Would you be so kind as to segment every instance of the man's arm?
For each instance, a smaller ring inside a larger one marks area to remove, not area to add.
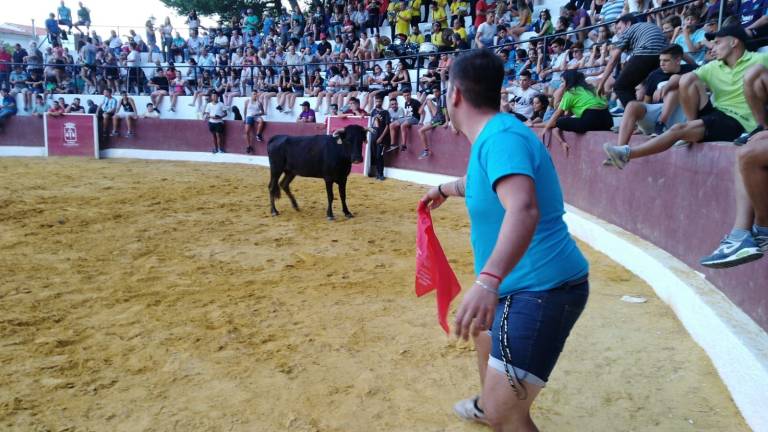
[[[598,93],[603,94],[604,92],[604,87],[606,82],[611,75],[613,71],[621,56],[622,49],[617,47],[612,47],[611,52],[610,59],[606,65],[603,74],[598,83],[597,87]]]

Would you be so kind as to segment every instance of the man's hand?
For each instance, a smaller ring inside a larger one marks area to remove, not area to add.
[[[463,340],[467,340],[471,333],[474,338],[482,331],[489,329],[493,324],[495,309],[498,302],[498,295],[475,284],[470,289],[464,297],[456,315],[455,322],[455,335]],[[496,285],[489,285],[490,287],[496,288]]]
[[[419,200],[424,203],[432,210],[437,209],[440,205],[448,199],[442,196],[439,191],[438,187],[433,187]]]

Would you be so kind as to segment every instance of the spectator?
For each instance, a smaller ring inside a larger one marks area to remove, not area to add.
[[[169,17],[166,17],[163,24],[160,27],[161,42],[162,54],[165,62],[170,62],[175,61],[173,54],[174,41],[173,28]]]
[[[246,142],[247,144],[246,153],[254,153],[253,140],[255,134],[255,140],[259,142],[263,141],[262,133],[265,126],[264,118],[265,112],[264,108],[260,101],[259,102],[258,92],[252,91],[250,99],[245,100],[244,110],[245,116],[244,121]]]
[[[146,111],[142,114],[142,118],[149,119],[159,119],[160,117],[160,112],[156,109],[152,103],[148,103],[146,106]]]
[[[340,118],[355,117],[353,116],[361,117],[368,116],[368,114],[365,110],[361,108],[359,100],[355,97],[351,97],[349,100],[349,107],[342,112],[339,116]]]
[[[118,106],[116,114],[113,118],[113,131],[119,133],[119,119],[126,119],[127,127],[126,138],[134,137],[134,123],[138,118],[138,111],[134,99],[128,95],[127,91],[121,91],[121,99]]]
[[[44,116],[47,111],[48,111],[48,107],[42,94],[35,94],[35,103],[31,110],[31,114],[35,116],[40,117]]]
[[[412,24],[412,13],[411,9],[407,6],[405,2],[396,1],[395,4],[396,15],[395,34],[402,34],[408,36],[409,32],[409,29]]]
[[[9,118],[17,114],[17,107],[16,102],[14,97],[10,95],[8,91],[4,87],[0,91],[0,130],[4,130],[5,124]]]
[[[685,53],[690,53],[692,60],[687,63],[699,64],[703,64],[708,44],[705,37],[705,30],[702,28],[698,28],[699,20],[701,13],[698,9],[692,8],[685,13],[685,25],[681,27],[676,28],[673,37],[674,43],[682,47]]]
[[[491,47],[493,44],[493,40],[497,33],[497,26],[495,23],[495,16],[493,12],[488,12],[486,15],[486,19],[476,28],[475,43],[475,48],[482,48]],[[479,3],[481,0],[478,0],[478,5]]]
[[[14,97],[18,94],[22,94],[23,102],[23,111],[29,111],[31,104],[31,94],[27,86],[28,76],[21,65],[16,65],[10,75],[10,82],[11,86],[10,95]]]
[[[74,98],[72,103],[67,107],[65,111],[66,113],[81,114],[85,114],[85,109],[80,103],[80,98],[75,97],[77,98]]]
[[[734,179],[736,203],[736,215],[732,230],[723,239],[718,247],[711,255],[701,258],[700,265],[712,268],[727,268],[747,263],[758,259],[768,252],[768,198],[765,187],[768,182],[768,132],[762,131],[751,138],[748,145],[738,150]]]
[[[49,116],[53,117],[57,117],[61,116],[65,114],[65,109],[58,100],[53,100],[52,105],[49,109],[47,113]]]
[[[421,122],[421,102],[411,96],[411,92],[409,88],[408,90],[402,92],[405,101],[404,106],[404,115],[396,121],[393,121],[390,126],[390,134],[392,145],[396,145],[404,152],[407,148],[407,135],[412,125],[419,125]]]
[[[755,78],[746,73],[750,67],[757,65],[768,66],[768,55],[748,52],[744,46],[749,37],[741,26],[728,26],[720,29],[714,36],[714,44],[712,49],[717,59],[682,77],[679,86],[679,97],[688,122],[675,125],[663,134],[631,149],[627,146],[604,146],[605,151],[614,166],[621,169],[632,159],[644,157],[665,151],[676,144],[683,145],[690,143],[717,141],[731,141],[739,137],[743,131],[752,131],[756,133],[759,129],[745,98],[744,83]],[[705,92],[705,85],[712,92],[711,103]],[[765,99],[765,94],[757,95]]]
[[[110,89],[104,89],[103,94],[104,98],[97,112],[97,115],[101,115],[102,119],[102,137],[106,137],[108,134],[110,123],[114,124],[113,118],[117,110],[118,106],[117,100],[113,97]],[[117,136],[118,134],[117,130],[113,130],[110,136]]]
[[[224,146],[224,119],[228,113],[223,103],[219,101],[219,97],[217,93],[213,92],[210,95],[210,101],[206,106],[204,110],[204,120],[206,120],[208,124],[208,128],[212,135],[214,147],[213,148],[212,153],[225,153]]]
[[[626,107],[619,130],[618,146],[628,145],[636,126],[644,133],[648,135],[661,135],[667,127],[686,122],[685,116],[679,104],[678,91],[679,79],[683,74],[693,71],[695,67],[688,64],[682,65],[683,49],[678,45],[671,45],[660,54],[660,68],[652,72],[644,82],[644,101],[631,101]]]
[[[549,9],[543,9],[540,13],[539,17],[533,25],[533,30],[538,34],[535,36],[539,37],[554,34],[554,27],[552,23],[552,18]]]
[[[468,0],[454,0],[450,3],[451,19],[451,26],[453,27],[456,22],[460,22],[461,26],[464,27],[464,18],[470,14],[470,4]],[[439,5],[442,3],[441,0],[437,0]],[[466,35],[464,39],[466,42]]]
[[[62,0],[57,10],[58,16],[58,24],[68,27],[68,31],[71,32],[73,25],[71,10],[66,6],[64,1]]]
[[[569,70],[563,73],[563,86],[565,90],[558,107],[546,125],[542,133],[542,141],[546,140],[544,136],[554,128],[558,129],[555,136],[568,154],[570,148],[562,135],[562,131],[570,131],[582,134],[591,131],[609,131],[613,125],[613,118],[608,110],[607,101],[598,95],[594,88],[586,83],[584,75],[580,72],[573,70]],[[570,113],[570,116],[563,117],[563,113]]]
[[[163,98],[169,94],[170,85],[169,81],[162,68],[157,68],[155,71],[155,75],[150,80],[149,85],[152,91],[150,95],[151,100],[154,106],[159,110],[161,103],[162,105]]]
[[[421,127],[418,131],[423,147],[419,159],[427,159],[432,153],[428,138],[427,133],[440,126],[448,128],[450,124],[445,103],[445,99],[441,92],[440,86],[433,87],[433,94],[428,97],[426,101],[422,106],[422,113],[425,107],[430,111],[431,119],[430,123]]]
[[[617,32],[617,39],[602,77],[597,86],[598,94],[606,94],[605,85],[619,60],[623,51],[632,51],[632,56],[622,66],[621,72],[616,80],[613,90],[625,108],[631,100],[635,100],[635,87],[639,84],[654,70],[659,66],[659,54],[667,45],[666,41],[658,26],[647,22],[636,23],[636,18],[628,14],[622,16],[615,25]]]
[[[516,116],[519,120],[524,122],[532,118],[534,113],[534,99],[540,92],[532,87],[533,82],[531,77],[531,73],[527,70],[522,70],[518,81],[518,85],[514,85],[506,89],[502,89],[502,96],[506,95],[512,97],[507,104],[502,103],[502,111],[509,112]]]
[[[9,78],[10,78],[12,55],[8,53],[4,45],[0,43],[0,88],[10,89],[10,83]]]
[[[79,8],[77,12],[78,20],[74,27],[82,34],[84,32],[78,26],[86,26],[86,32],[90,30],[91,21],[90,10],[84,6],[83,2],[79,2]]]
[[[315,111],[310,108],[310,104],[307,100],[301,103],[302,110],[297,118],[297,122],[302,123],[316,123],[316,115]]]
[[[566,13],[571,22],[571,28],[574,30],[579,30],[592,25],[588,12],[582,8],[578,7],[572,2],[568,2],[565,7]],[[578,40],[583,42],[587,33],[583,31],[577,33]]]
[[[567,63],[568,53],[565,49],[565,40],[561,38],[556,38],[551,42],[552,54],[551,61],[548,67],[544,67],[544,57],[540,51],[537,60],[538,60],[537,67],[539,77],[543,80],[549,77],[548,93],[551,94],[562,85],[561,75],[563,71],[567,69]]]
[[[48,18],[45,22],[45,26],[47,30],[48,34],[48,38],[51,46],[60,46],[61,42],[60,40],[61,36],[61,30],[58,26],[58,22],[55,18],[55,14],[50,13]]]
[[[531,118],[525,122],[526,126],[533,127],[538,127],[543,125],[552,116],[549,107],[549,98],[545,95],[540,93],[533,97],[533,112]]]

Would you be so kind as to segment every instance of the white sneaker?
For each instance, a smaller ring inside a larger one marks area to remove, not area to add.
[[[479,396],[475,396],[475,397],[458,401],[454,406],[453,409],[457,416],[458,416],[464,420],[477,422],[488,425],[489,424],[484,414],[477,406],[477,401],[479,400]]]
[[[692,145],[690,142],[683,140],[678,140],[673,144],[673,148],[677,149],[681,149],[688,148]]]

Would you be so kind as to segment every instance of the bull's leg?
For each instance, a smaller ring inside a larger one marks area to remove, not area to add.
[[[279,197],[279,191],[278,180],[282,172],[276,171],[278,172],[273,171],[271,174],[270,181],[268,186],[270,199],[270,204],[271,212],[272,216],[276,216],[280,214],[279,213],[275,206],[275,199]]]
[[[346,183],[347,179],[345,178],[338,183],[339,191],[340,198],[342,203],[342,207],[344,214],[347,218],[351,218],[355,216],[350,212],[347,206],[346,201]]]
[[[296,200],[289,187],[291,182],[292,182],[296,175],[287,171],[280,182],[280,187],[285,191],[291,202],[293,208],[297,211],[299,211],[299,207]]]
[[[333,194],[333,181],[329,179],[325,180],[328,204],[327,213],[327,220],[334,220],[333,210],[332,205],[334,197]]]

